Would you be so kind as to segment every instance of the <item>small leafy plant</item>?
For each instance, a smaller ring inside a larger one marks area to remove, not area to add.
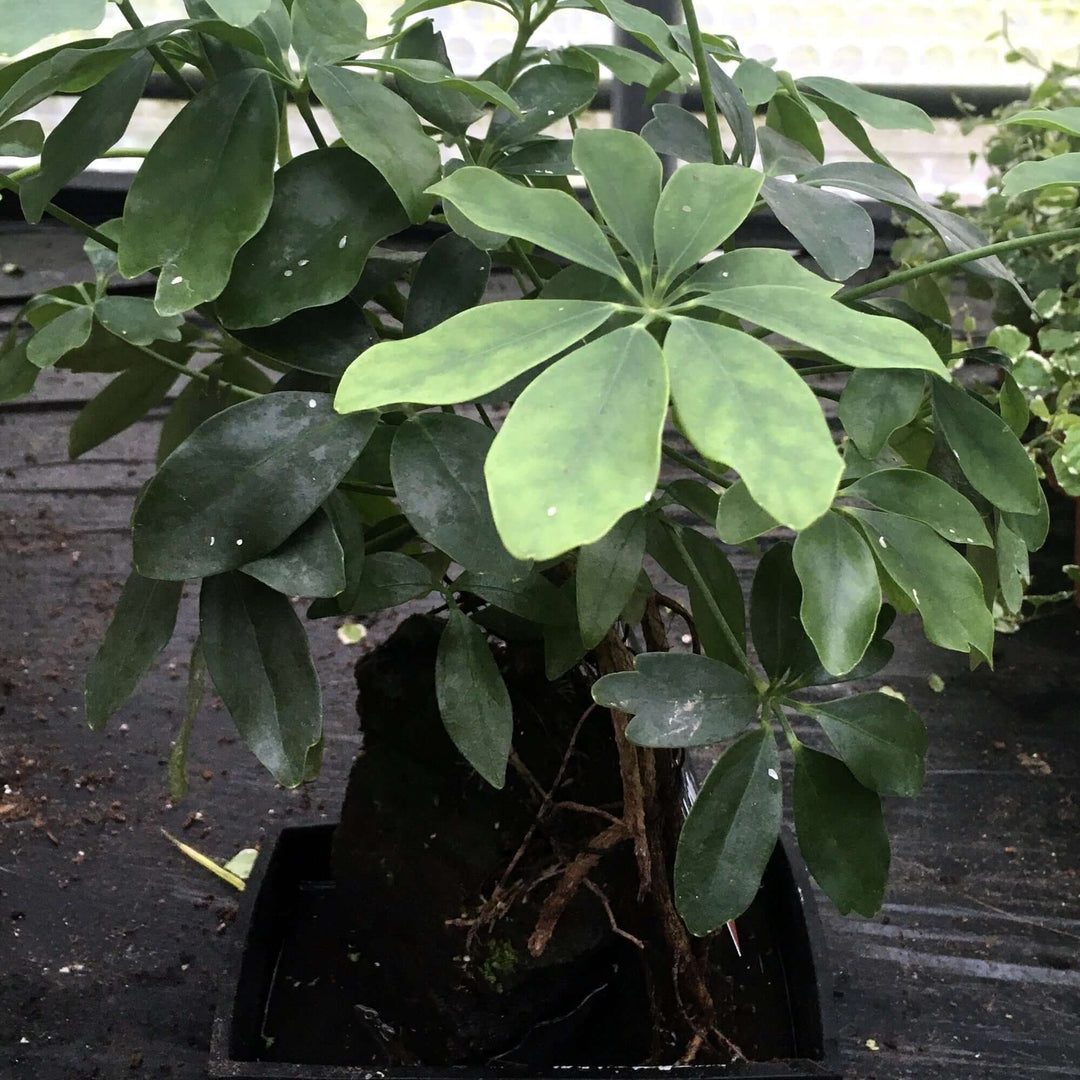
[[[28,220],[54,215],[85,232],[94,279],[33,298],[0,357],[3,398],[28,392],[42,368],[115,373],[71,426],[73,458],[126,428],[182,382],[162,428],[158,468],[134,506],[133,570],[87,679],[87,720],[97,728],[128,698],[172,634],[184,581],[201,580],[193,701],[207,672],[249,747],[280,783],[293,787],[316,774],[322,738],[320,693],[304,630],[289,597],[310,597],[309,618],[364,615],[436,593],[448,609],[434,676],[442,718],[457,748],[490,785],[502,786],[516,726],[490,638],[541,640],[550,679],[582,664],[598,676],[592,696],[612,711],[626,798],[619,839],[633,839],[643,879],[666,917],[666,827],[682,812],[657,781],[683,747],[725,746],[685,823],[674,860],[673,900],[691,935],[707,935],[748,907],[777,838],[783,802],[778,734],[792,750],[794,823],[809,869],[841,911],[872,915],[882,903],[890,857],[880,797],[916,795],[923,781],[926,728],[905,702],[881,692],[845,696],[829,688],[878,672],[894,651],[886,636],[895,612],[918,613],[930,641],[989,663],[995,638],[984,567],[1016,580],[1047,531],[1046,501],[1004,403],[992,405],[951,378],[952,336],[920,289],[946,263],[1019,288],[972,222],[926,203],[875,147],[866,128],[933,128],[922,110],[827,77],[799,78],[743,56],[733,38],[701,32],[690,0],[680,27],[620,0],[588,0],[653,55],[601,43],[540,50],[529,43],[556,0],[490,0],[518,22],[513,50],[477,79],[455,75],[421,0],[400,7],[391,35],[373,39],[354,0],[187,0],[188,19],[145,27],[125,1],[130,31],[42,52],[0,70],[0,143],[40,160],[0,183],[18,195]],[[94,230],[49,202],[66,181],[115,146],[156,63],[191,99],[144,157],[119,220]],[[921,220],[950,254],[942,260],[853,289],[838,284],[871,264],[874,231],[866,212],[836,189],[879,199]],[[596,92],[601,68],[650,92],[701,86],[706,123],[677,105],[659,104],[642,134],[576,127]],[[95,24],[104,0],[54,0],[4,21],[0,48],[20,49],[51,30]],[[740,224],[767,205],[817,262],[819,275],[780,250],[731,246]],[[80,101],[48,138],[20,114],[53,92],[76,86]],[[691,980],[700,957],[677,918],[664,919],[669,979]],[[723,549],[780,530],[758,562],[748,603]],[[818,124],[832,122],[867,160],[826,165]],[[382,241],[425,221],[448,227],[420,257]],[[494,263],[515,273],[522,298],[481,304]],[[293,158],[282,117],[295,105],[318,147]],[[669,651],[663,605],[691,621],[694,651]],[[792,731],[791,713],[816,720],[835,753],[809,747]],[[656,592],[656,566],[689,590],[689,612]],[[121,278],[156,274],[154,300],[116,291]],[[697,475],[658,486],[663,455]],[[838,447],[820,402],[836,400],[844,437]],[[174,750],[178,777],[194,711],[190,709]],[[311,105],[318,99],[337,131],[324,134]],[[878,296],[898,280],[910,283],[905,299]],[[666,181],[660,153],[684,160]],[[567,119],[572,139],[545,133]]]

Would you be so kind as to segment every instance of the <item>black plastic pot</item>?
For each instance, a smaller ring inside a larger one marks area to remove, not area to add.
[[[305,955],[310,935],[317,937],[320,915],[333,909],[330,857],[333,824],[284,828],[270,849],[263,851],[248,886],[238,919],[241,930],[226,974],[211,1041],[210,1077],[252,1080],[484,1080],[488,1077],[522,1076],[521,1071],[486,1066],[481,1068],[330,1065],[266,1059],[274,1055],[264,1035],[269,1013],[280,1014],[289,995],[280,972],[283,957],[290,957],[290,966]],[[798,857],[782,842],[772,857],[754,905],[776,931],[775,945],[786,986],[790,1029],[798,1057],[785,1061],[732,1066],[555,1067],[544,1072],[550,1078],[621,1080],[667,1080],[672,1072],[693,1080],[709,1080],[714,1077],[840,1079],[828,981],[823,974],[823,945],[808,880]],[[326,1015],[301,1018],[300,1023],[309,1025],[313,1042],[337,1021]],[[305,973],[318,980],[318,968]]]

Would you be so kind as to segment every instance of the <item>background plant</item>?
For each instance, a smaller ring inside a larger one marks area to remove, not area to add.
[[[593,697],[612,710],[626,797],[618,841],[631,840],[666,936],[664,962],[693,1013],[686,1038],[711,1032],[701,954],[672,913],[666,884],[677,748],[726,745],[687,819],[674,861],[674,902],[693,935],[704,935],[741,913],[752,899],[780,827],[782,792],[778,734],[792,750],[794,824],[810,870],[842,912],[875,913],[884,895],[890,854],[880,797],[916,795],[922,783],[927,732],[905,703],[881,692],[827,699],[825,687],[874,674],[893,654],[886,634],[896,611],[917,612],[931,641],[983,661],[994,653],[986,577],[1018,589],[1048,524],[1045,500],[1004,401],[991,405],[950,379],[955,349],[932,275],[957,263],[1017,290],[1016,278],[970,220],[927,204],[874,146],[867,128],[933,127],[921,110],[825,76],[799,79],[742,55],[732,37],[702,33],[688,1],[682,27],[618,0],[590,1],[652,54],[596,43],[542,51],[528,41],[558,4],[495,0],[520,26],[512,50],[476,80],[455,75],[420,0],[399,8],[392,34],[372,40],[353,0],[187,0],[189,19],[145,27],[125,1],[131,31],[40,53],[0,71],[0,142],[40,161],[0,182],[19,197],[29,221],[48,213],[85,232],[93,279],[34,297],[0,354],[0,390],[6,400],[29,391],[43,368],[114,373],[70,429],[75,457],[134,423],[184,379],[162,427],[158,469],[134,507],[133,570],[87,679],[87,719],[97,728],[128,698],[171,636],[184,581],[202,580],[190,708],[173,750],[176,780],[207,673],[253,753],[286,786],[314,776],[321,755],[322,703],[305,632],[288,598],[309,597],[308,618],[364,615],[434,594],[448,609],[434,677],[443,721],[459,750],[489,784],[503,785],[515,722],[489,638],[540,640],[550,679],[580,664],[598,676]],[[120,219],[94,230],[49,202],[65,181],[116,144],[155,63],[192,98],[145,155]],[[602,67],[650,92],[700,85],[706,122],[676,105],[658,105],[642,134],[581,130],[570,140],[543,133],[590,106]],[[871,219],[838,189],[879,199],[921,219],[950,255],[871,285],[839,287],[873,259]],[[823,277],[776,249],[721,249],[751,212],[767,205],[817,262]],[[100,13],[101,0],[67,1],[2,24],[1,49]],[[748,603],[720,543],[743,544],[779,527],[789,530],[760,557]],[[48,136],[20,115],[52,92],[81,87],[77,109]],[[429,221],[450,226],[421,256],[382,245],[405,227]],[[833,123],[867,160],[825,165],[819,123]],[[304,116],[318,149],[293,158],[281,117],[291,105]],[[481,305],[494,262],[518,276],[522,298]],[[668,652],[664,604],[691,620],[696,651]],[[816,720],[836,754],[805,745],[788,722],[793,711]],[[689,590],[689,613],[656,593],[656,566]],[[156,273],[154,300],[116,291],[122,277]],[[836,399],[846,438],[837,448],[820,403]],[[699,477],[658,485],[663,454]],[[325,106],[338,135],[320,130],[312,99]],[[658,152],[685,160],[666,183]],[[693,444],[694,456],[670,444],[671,423]],[[842,377],[842,393],[817,383],[824,374]],[[877,295],[907,281],[904,299]]]

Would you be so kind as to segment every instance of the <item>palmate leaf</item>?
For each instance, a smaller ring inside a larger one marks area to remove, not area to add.
[[[809,290],[828,297],[836,293],[840,285],[805,268],[790,254],[779,249],[763,248],[739,248],[722,254],[708,261],[682,283],[679,292],[692,290],[709,293],[726,289],[757,285],[785,285]]]
[[[650,500],[659,474],[661,437],[668,404],[668,373],[659,347],[648,331],[633,327],[617,330],[573,352],[536,378],[520,395],[503,424],[488,455],[485,471],[494,519],[507,549],[520,559],[547,559],[601,538],[626,513]],[[544,301],[526,302],[533,307]]]

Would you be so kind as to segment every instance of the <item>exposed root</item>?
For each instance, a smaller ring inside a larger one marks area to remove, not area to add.
[[[631,942],[640,950],[645,950],[645,945],[641,940],[632,934],[626,931],[619,926],[607,897],[601,888],[590,879],[586,878],[584,882],[585,887],[596,896],[602,905],[608,918],[611,929],[617,935]]]

